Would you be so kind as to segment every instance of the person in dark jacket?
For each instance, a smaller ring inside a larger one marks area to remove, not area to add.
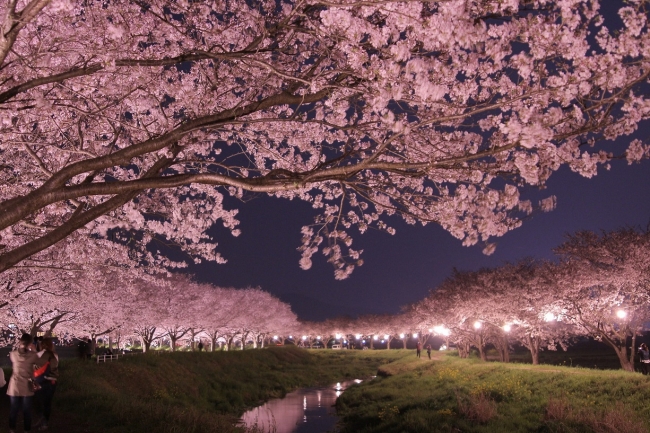
[[[44,363],[37,353],[31,350],[32,344],[32,338],[30,334],[23,334],[20,339],[16,349],[10,353],[13,371],[9,383],[7,394],[10,398],[9,433],[15,433],[18,414],[22,409],[24,424],[24,431],[28,433],[31,429],[31,410],[34,391],[33,373],[35,364],[38,367],[42,366]]]
[[[640,363],[640,369],[642,374],[646,375],[649,373],[650,361],[650,351],[646,343],[642,343],[638,350],[638,352]]]
[[[38,431],[44,431],[48,429],[49,421],[51,413],[52,400],[56,389],[56,385],[59,377],[59,358],[55,351],[55,347],[51,338],[44,338],[41,343],[43,350],[37,353],[41,360],[42,366],[35,371],[35,381],[39,384],[41,388],[37,393],[42,398],[43,412],[43,420],[39,423]]]

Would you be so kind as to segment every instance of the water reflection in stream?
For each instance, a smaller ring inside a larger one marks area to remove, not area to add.
[[[343,382],[329,387],[309,388],[303,388],[287,394],[284,398],[271,400],[263,405],[249,411],[242,416],[242,423],[249,428],[256,425],[264,432],[287,433],[324,433],[333,430],[338,420],[335,409],[333,406],[338,396],[348,387],[362,381],[358,379],[353,381]]]

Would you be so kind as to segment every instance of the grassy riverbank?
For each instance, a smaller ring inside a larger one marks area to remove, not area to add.
[[[466,360],[436,352],[433,361],[415,358],[414,351],[397,350],[359,351],[305,350],[292,347],[212,353],[173,353],[136,355],[101,365],[77,360],[64,360],[61,369],[62,379],[56,394],[51,429],[53,433],[105,432],[112,433],[148,432],[181,433],[244,432],[233,424],[246,409],[300,387],[321,385],[378,374],[376,379],[348,389],[337,402],[345,432],[387,433],[410,432],[465,432],[488,433],[517,432],[548,432],[647,433],[650,429],[650,378],[638,374],[547,365],[484,363],[475,359]],[[0,409],[0,419],[8,416],[7,397]]]
[[[647,433],[650,429],[650,378],[634,373],[541,365],[487,363],[439,354],[435,354],[435,361],[419,360],[412,355],[380,368],[384,376],[347,390],[337,402],[338,411],[343,417],[345,432],[389,433],[396,432],[464,432],[491,433],[514,432],[558,432]]]
[[[62,377],[55,397],[51,428],[53,433],[102,432],[114,433],[145,432],[168,433],[232,432],[243,430],[233,427],[233,423],[247,408],[255,406],[270,398],[280,397],[298,387],[322,385],[344,380],[374,375],[380,365],[405,355],[396,351],[389,354],[367,351],[309,351],[292,347],[258,350],[209,353],[174,353],[138,355],[123,358],[118,361],[99,365],[78,360],[63,361],[61,368]],[[8,399],[1,409],[7,416]]]

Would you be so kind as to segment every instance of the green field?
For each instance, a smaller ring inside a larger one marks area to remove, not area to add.
[[[64,360],[61,369],[62,379],[56,394],[50,432],[59,433],[102,432],[119,433],[139,432],[188,433],[244,431],[233,424],[246,409],[300,387],[330,384],[347,379],[368,377],[377,374],[377,378],[349,388],[338,401],[337,406],[343,422],[341,428],[343,432],[604,432],[637,433],[650,431],[650,378],[638,374],[619,371],[518,363],[483,362],[435,352],[433,360],[417,359],[413,351],[402,350],[352,351],[313,350],[284,347],[260,350],[208,353],[185,352],[129,356],[114,362],[100,365],[79,360]],[[571,356],[576,359],[591,359],[585,354],[548,354],[550,362],[563,364],[562,356]],[[1,416],[7,418],[8,404],[6,397]],[[609,364],[607,357],[596,357]]]
[[[545,365],[535,366],[517,363],[482,362],[476,359],[462,359],[444,354],[436,354],[433,361],[423,360],[410,356],[380,368],[383,374],[374,380],[347,390],[337,402],[338,413],[343,416],[343,432],[495,432],[603,432],[638,433],[650,431],[650,378],[636,373]]]

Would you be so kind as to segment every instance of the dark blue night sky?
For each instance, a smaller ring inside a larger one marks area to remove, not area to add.
[[[224,265],[208,263],[189,268],[200,280],[218,285],[239,287],[259,286],[289,302],[301,319],[318,320],[330,317],[368,313],[395,313],[405,304],[417,302],[451,274],[452,269],[473,270],[483,267],[492,267],[527,257],[554,259],[552,249],[563,242],[565,234],[581,230],[613,230],[627,226],[646,228],[650,222],[650,161],[628,166],[625,160],[616,160],[609,172],[601,166],[595,179],[586,179],[564,167],[552,176],[543,192],[531,187],[522,192],[522,198],[536,200],[552,195],[557,196],[557,209],[549,213],[535,213],[525,221],[522,227],[499,238],[496,252],[489,257],[482,254],[482,245],[467,248],[437,225],[409,226],[396,217],[391,222],[398,232],[394,237],[377,231],[361,235],[352,231],[355,249],[363,249],[364,266],[357,268],[349,279],[340,282],[334,279],[333,270],[320,253],[314,256],[312,269],[304,271],[299,268],[300,227],[312,222],[313,212],[308,203],[261,197],[244,204],[230,201],[231,206],[239,208],[242,234],[234,239],[225,229],[214,229],[221,254],[230,261]],[[622,3],[616,0],[601,3],[601,11],[607,25],[614,29],[622,24],[616,12]],[[633,137],[648,142],[650,126],[645,125],[631,137],[622,137],[614,150],[619,156]]]
[[[564,167],[551,177],[546,190],[541,191],[531,188],[522,193],[523,198],[540,198],[550,195],[557,195],[557,209],[549,213],[535,213],[518,229],[496,239],[498,243],[497,251],[490,257],[481,254],[482,246],[463,247],[459,241],[436,225],[408,226],[395,217],[392,221],[398,232],[394,237],[377,231],[354,237],[354,248],[364,248],[364,266],[357,268],[348,280],[338,281],[334,279],[333,270],[320,253],[314,256],[314,266],[307,272],[298,267],[301,225],[311,223],[313,213],[308,203],[260,197],[240,206],[241,235],[235,239],[224,230],[216,230],[220,245],[219,250],[229,261],[226,265],[203,264],[190,269],[199,279],[216,285],[237,287],[258,286],[291,303],[300,318],[314,320],[346,314],[397,312],[402,305],[418,301],[450,274],[453,268],[468,270],[497,266],[507,261],[516,261],[527,256],[539,258],[553,258],[552,249],[562,243],[565,234],[581,230],[612,230],[626,226],[646,227],[650,220],[650,161],[628,166],[625,161],[615,161],[610,172],[601,168],[596,178],[586,179]]]

